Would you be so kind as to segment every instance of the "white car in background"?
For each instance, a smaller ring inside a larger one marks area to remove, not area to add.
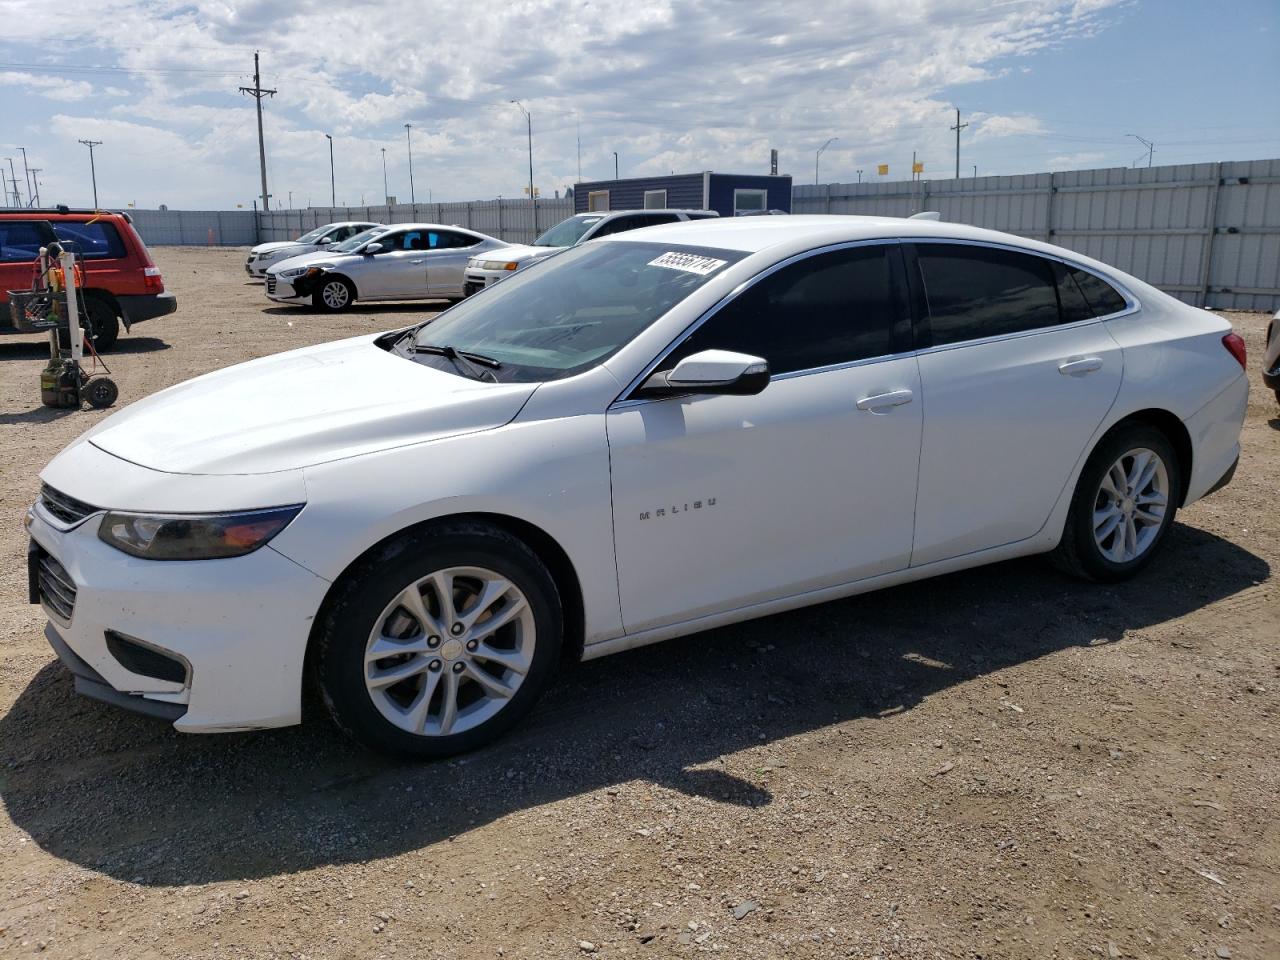
[[[281,303],[308,304],[331,313],[347,309],[357,301],[440,299],[458,300],[464,296],[463,271],[470,257],[507,248],[508,244],[487,235],[460,227],[426,223],[371,228],[323,251],[283,261],[267,270],[266,291],[268,298]]]
[[[251,248],[245,263],[246,272],[253,278],[264,278],[267,268],[289,258],[317,251],[346,240],[358,233],[380,225],[367,222],[340,222],[323,225],[291,241],[276,241],[259,244]]]
[[[49,615],[48,637],[83,693],[167,718],[181,731],[215,732],[299,723],[306,680],[315,681],[339,726],[372,748],[406,756],[443,756],[484,744],[527,714],[563,656],[592,658],[722,625],[1010,558],[1046,553],[1075,575],[1108,583],[1136,575],[1160,553],[1177,512],[1232,479],[1248,395],[1243,342],[1226,321],[1087,257],[1029,239],[955,224],[885,218],[789,215],[650,228],[575,247],[420,325],[259,358],[153,394],[98,423],[45,467],[41,497],[28,513],[31,596]]]
[[[532,245],[509,245],[498,258],[473,257],[467,265],[465,296],[470,295],[508,276],[516,270],[589,240],[645,227],[719,217],[715,211],[660,209],[582,213],[566,219],[539,236]]]

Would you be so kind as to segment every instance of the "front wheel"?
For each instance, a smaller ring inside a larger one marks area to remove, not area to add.
[[[495,738],[528,713],[548,681],[559,658],[562,633],[561,603],[553,580],[541,561],[520,541],[500,529],[476,522],[440,525],[390,543],[339,590],[319,628],[317,665],[322,694],[337,725],[365,746],[393,756],[433,759],[471,750]]]
[[[1080,476],[1060,542],[1051,558],[1062,570],[1085,579],[1114,582],[1132,577],[1153,560],[1175,518],[1182,481],[1178,459],[1166,436],[1152,427],[1137,424],[1123,427],[1095,449]]]
[[[355,299],[355,292],[350,282],[341,277],[328,277],[323,280],[322,285],[314,291],[312,296],[313,304],[317,309],[329,312],[340,312],[350,308]]]

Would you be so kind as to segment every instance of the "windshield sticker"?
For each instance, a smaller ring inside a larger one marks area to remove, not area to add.
[[[688,272],[702,276],[708,275],[726,265],[727,261],[693,254],[672,251],[663,254],[649,263],[649,265]]]

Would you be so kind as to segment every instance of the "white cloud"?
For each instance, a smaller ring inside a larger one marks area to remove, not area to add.
[[[1085,168],[1099,165],[1107,159],[1107,153],[1100,151],[1088,151],[1051,157],[1048,162],[1051,169],[1076,168]]]
[[[1087,34],[1103,23],[1108,0],[1042,0],[978,7],[967,0],[819,0],[780,6],[728,0],[598,0],[570,5],[558,0],[532,0],[498,5],[450,0],[413,4],[411,17],[403,0],[337,4],[323,0],[260,0],[193,5],[185,0],[99,0],[93,17],[68,21],[44,0],[11,0],[11,22],[24,24],[8,45],[29,45],[28,60],[53,57],[69,70],[21,73],[43,82],[41,96],[89,94],[101,77],[111,102],[51,121],[34,108],[19,117],[25,133],[61,154],[45,176],[69,198],[85,189],[77,137],[101,138],[99,184],[105,202],[229,207],[258,193],[255,105],[236,88],[251,85],[253,49],[262,45],[263,85],[279,92],[264,103],[269,175],[277,203],[292,189],[296,199],[328,200],[328,132],[334,135],[338,200],[376,202],[382,191],[382,147],[386,147],[390,192],[408,198],[404,122],[413,122],[415,180],[420,200],[517,196],[527,177],[524,118],[509,101],[519,97],[533,115],[535,179],[546,196],[577,179],[579,143],[584,178],[612,176],[615,149],[624,176],[678,170],[765,171],[770,146],[780,149],[783,169],[806,181],[816,147],[831,135],[841,137],[822,158],[824,175],[852,180],[853,169],[891,160],[902,167],[913,149],[940,162],[952,151],[950,90],[1008,73],[1010,61]],[[1042,132],[1039,118],[965,113],[974,140]]]
[[[0,75],[0,87],[16,87],[29,94],[35,94],[49,100],[69,102],[86,99],[93,94],[93,86],[89,82],[69,80],[54,76],[48,76],[16,71],[2,71]]]

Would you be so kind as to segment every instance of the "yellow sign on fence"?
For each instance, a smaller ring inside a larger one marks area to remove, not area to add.
[[[878,168],[878,174],[882,176],[888,175],[889,171],[889,164],[879,164],[877,170]]]
[[[917,162],[913,164],[912,172],[918,174],[924,172],[924,162]]]

